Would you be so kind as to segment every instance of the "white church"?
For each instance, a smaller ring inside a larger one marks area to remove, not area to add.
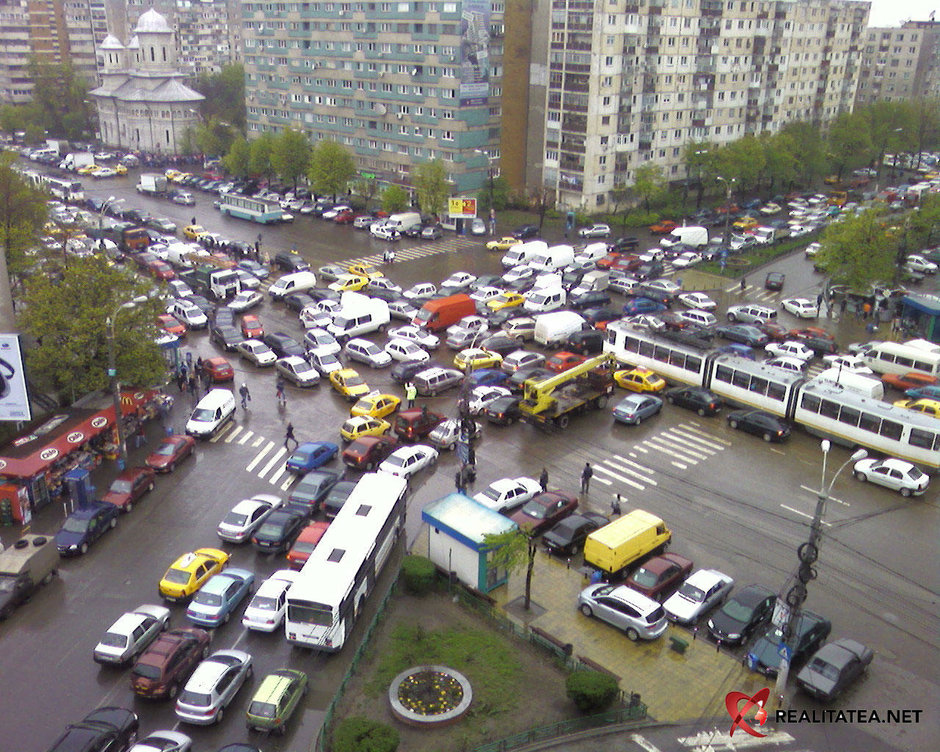
[[[177,155],[183,143],[185,131],[199,123],[198,104],[205,97],[183,84],[185,74],[177,71],[177,57],[174,33],[163,16],[151,8],[140,16],[129,43],[125,46],[110,33],[99,47],[99,67],[102,85],[90,92],[97,104],[101,141],[109,147],[124,150]]]

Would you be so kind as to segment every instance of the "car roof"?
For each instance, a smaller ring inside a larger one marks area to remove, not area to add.
[[[634,607],[643,612],[651,612],[660,607],[659,603],[631,588],[626,585],[619,585],[608,593],[608,597],[613,597]]]

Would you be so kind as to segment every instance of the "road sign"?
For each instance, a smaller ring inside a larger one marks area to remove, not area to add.
[[[451,218],[473,218],[477,216],[477,202],[475,198],[455,198],[451,197],[448,201],[448,213]]]
[[[786,624],[790,617],[790,608],[780,597],[776,600],[772,620],[772,624],[777,627],[782,629]]]

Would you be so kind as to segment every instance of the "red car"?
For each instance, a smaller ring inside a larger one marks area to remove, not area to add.
[[[187,328],[173,316],[169,314],[162,314],[157,317],[157,324],[167,333],[180,337],[185,336],[187,332]]]
[[[165,438],[156,449],[146,458],[146,464],[157,472],[172,472],[178,462],[193,454],[195,445],[195,439],[185,435],[172,435]]]
[[[397,412],[395,419],[393,430],[396,438],[401,441],[410,442],[419,441],[427,436],[434,428],[446,419],[443,415],[429,411],[425,408],[411,408]]]
[[[229,381],[234,380],[234,369],[225,357],[215,357],[203,360],[203,369],[209,376],[213,383]]]
[[[157,259],[147,264],[147,270],[154,278],[160,281],[167,281],[175,279],[176,275],[174,270],[169,264],[158,259]]]
[[[650,226],[649,231],[653,234],[668,234],[679,226],[676,222],[669,220],[663,220]]]
[[[545,367],[552,372],[559,373],[581,364],[586,360],[585,356],[566,351],[560,351],[551,356],[546,360]]]
[[[401,445],[390,436],[366,436],[353,441],[342,453],[341,457],[344,464],[352,468],[370,470],[379,465],[390,454]]]
[[[242,317],[241,324],[241,328],[242,332],[246,338],[253,338],[257,339],[263,337],[264,333],[263,327],[258,316],[251,314],[247,314]]]
[[[309,524],[303,528],[286,556],[290,569],[300,570],[306,562],[328,528],[330,523],[325,521],[317,521]]]
[[[777,341],[785,341],[790,338],[789,330],[783,325],[768,321],[757,326],[770,340]]]
[[[103,501],[113,504],[126,512],[131,512],[133,504],[145,494],[153,490],[155,474],[153,468],[142,466],[126,469],[115,478],[106,494],[102,497]]]
[[[333,219],[334,223],[341,224],[351,224],[356,216],[354,210],[349,209],[339,212]]]
[[[938,385],[938,378],[918,372],[909,372],[904,374],[886,374],[882,375],[881,379],[884,385],[896,389],[900,391],[927,386]]]
[[[512,514],[510,518],[524,531],[529,535],[534,537],[540,534],[562,519],[573,513],[578,506],[578,497],[558,490],[539,493]]]
[[[828,331],[820,327],[808,326],[809,327],[798,328],[790,330],[788,334],[789,338],[798,340],[820,338],[826,339],[830,341],[835,341],[835,337]]]
[[[628,254],[617,252],[609,252],[606,256],[600,259],[596,262],[596,266],[600,269],[608,269],[610,268],[621,259],[629,257]]]
[[[654,600],[661,601],[670,590],[684,580],[689,574],[694,566],[692,561],[685,557],[674,553],[667,553],[648,560],[635,571],[628,579],[625,584]]]

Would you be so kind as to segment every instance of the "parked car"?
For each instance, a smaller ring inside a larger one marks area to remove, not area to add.
[[[286,504],[288,508],[298,511],[307,516],[315,512],[319,507],[331,489],[339,480],[340,474],[335,471],[321,469],[307,473],[300,480],[289,492]]]
[[[715,328],[715,333],[719,336],[730,341],[743,344],[749,347],[766,346],[769,342],[768,336],[756,326],[745,324],[727,324]]]
[[[145,460],[147,466],[158,472],[172,472],[178,463],[194,453],[195,445],[195,438],[184,435],[170,435],[163,439],[157,447]]]
[[[101,500],[112,504],[125,512],[130,512],[136,502],[146,494],[153,490],[155,483],[155,474],[152,468],[145,466],[127,468],[117,476]]]
[[[488,422],[498,425],[508,425],[522,418],[522,411],[520,405],[522,398],[514,395],[512,396],[502,397],[492,402],[484,409],[483,414],[486,418]]]
[[[252,534],[274,510],[282,506],[282,501],[279,497],[268,494],[258,494],[248,499],[241,500],[223,517],[216,530],[218,536],[223,540],[235,543],[241,543],[250,538]]]
[[[741,430],[763,438],[767,442],[782,442],[789,438],[790,428],[786,422],[770,413],[760,410],[737,410],[730,413],[727,417],[728,424],[733,429]]]
[[[94,648],[93,655],[95,662],[103,664],[120,665],[134,660],[160,634],[169,627],[170,611],[166,607],[144,604],[131,611],[125,613],[110,626]]]
[[[666,553],[647,560],[638,567],[627,579],[626,585],[657,601],[662,601],[669,591],[691,572],[693,565],[692,560],[676,553]]]
[[[578,609],[586,616],[594,616],[623,631],[629,640],[636,641],[641,638],[649,640],[656,639],[666,631],[668,624],[663,607],[659,603],[624,585],[593,584],[583,590],[578,597]]]
[[[306,674],[298,670],[283,668],[275,671],[264,678],[250,701],[246,714],[246,723],[249,730],[269,731],[282,735],[286,732],[286,725],[299,706],[308,689],[308,682]]]
[[[578,508],[578,497],[559,490],[552,490],[539,493],[524,504],[515,512],[510,515],[511,519],[527,534],[531,537],[536,537],[548,529],[557,522],[571,514]]]
[[[181,691],[176,702],[175,711],[178,718],[183,722],[200,725],[210,725],[221,721],[226,707],[230,704],[239,690],[253,673],[252,658],[248,653],[240,650],[220,650],[208,657],[199,664]]]
[[[675,622],[685,624],[694,624],[706,613],[726,600],[734,584],[734,580],[729,576],[713,569],[700,569],[689,576],[676,592],[663,603],[667,618]]]
[[[262,553],[283,553],[290,547],[306,521],[306,516],[290,509],[281,509],[273,511],[251,537],[253,548]]]
[[[792,620],[791,625],[793,633],[790,644],[792,648],[790,656],[790,665],[795,667],[800,665],[807,657],[818,649],[831,632],[832,625],[830,621],[808,610],[802,610],[797,618]],[[770,677],[776,677],[780,666],[781,658],[779,651],[784,638],[782,629],[771,623],[747,651],[745,662],[748,668]]]
[[[135,694],[152,699],[159,699],[164,697],[175,698],[184,683],[201,659],[208,656],[210,637],[208,632],[199,628],[177,628],[162,633],[138,659],[131,671],[131,685]]]
[[[50,748],[48,752],[107,752],[125,750],[133,743],[137,736],[139,725],[138,717],[133,711],[120,707],[106,706],[95,709],[81,721],[70,725]]]
[[[529,224],[525,224],[513,231],[512,236],[514,239],[523,240],[536,237],[538,235],[539,229],[537,225]]]
[[[708,620],[707,626],[712,637],[724,644],[738,645],[743,642],[771,617],[776,599],[775,593],[762,585],[751,584],[736,592],[730,596],[720,610]]]
[[[438,456],[437,450],[432,447],[421,444],[400,447],[392,452],[378,467],[378,471],[408,479],[425,468],[431,466],[437,462]]]
[[[590,512],[572,514],[562,519],[552,526],[542,537],[542,542],[548,552],[554,554],[562,556],[570,556],[577,553],[583,546],[584,541],[589,534],[609,523],[609,519],[602,515]]]
[[[796,676],[796,682],[798,687],[817,699],[827,702],[831,702],[862,676],[872,661],[874,654],[870,648],[852,639],[844,638],[822,646],[815,652]]]
[[[605,238],[610,236],[611,230],[607,224],[600,223],[596,223],[587,227],[580,228],[578,231],[578,236],[582,238]]]
[[[541,487],[538,481],[528,477],[522,476],[514,478],[503,478],[490,483],[487,488],[473,496],[474,500],[492,510],[505,513],[513,510],[523,505],[541,491]]]
[[[89,547],[107,531],[116,527],[120,508],[114,504],[108,502],[92,500],[78,507],[67,516],[55,537],[56,548],[61,556],[72,556],[87,553]]]
[[[158,586],[161,597],[169,602],[177,602],[185,600],[193,594],[213,575],[221,571],[228,563],[229,554],[222,550],[211,548],[200,548],[192,552],[183,554],[175,560],[165,572]]]
[[[611,411],[616,422],[632,425],[637,425],[647,418],[654,416],[661,411],[663,401],[658,397],[647,394],[630,394],[616,404]]]
[[[898,492],[905,497],[922,495],[928,487],[930,478],[913,464],[899,459],[892,458],[882,459],[866,458],[856,462],[853,468],[854,476],[861,481],[868,481],[885,487]]]

